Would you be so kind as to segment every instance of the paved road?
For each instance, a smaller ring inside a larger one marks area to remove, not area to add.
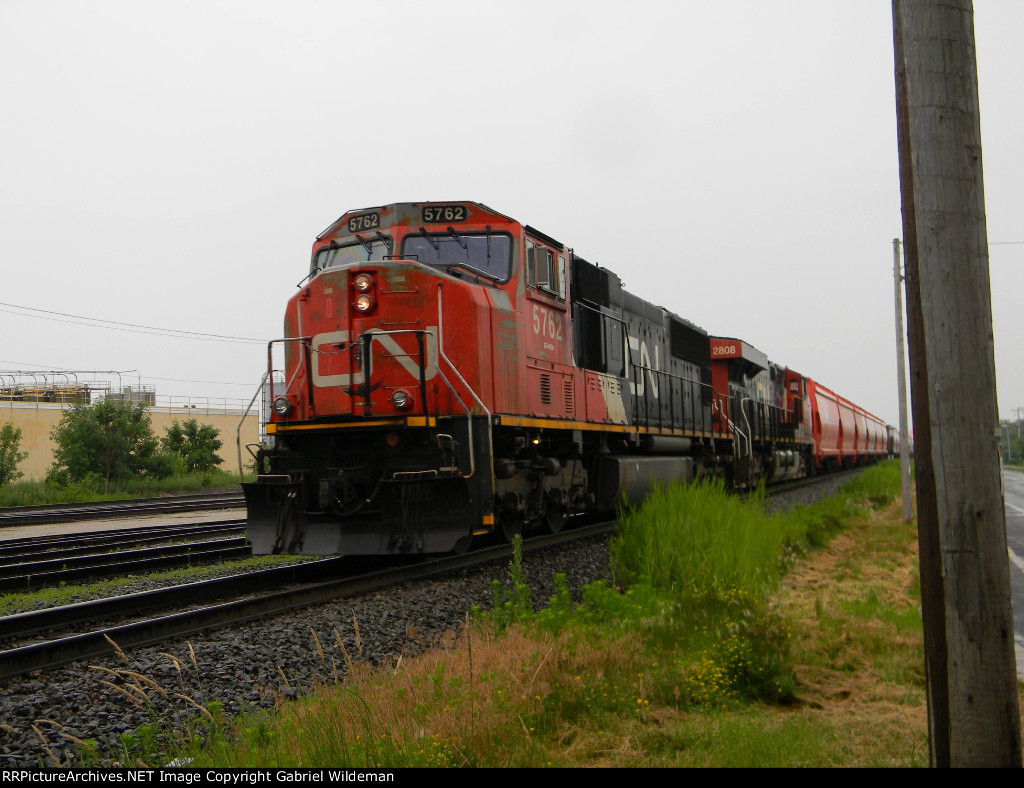
[[[1018,678],[1024,679],[1024,472],[1004,469],[1003,478],[1008,547],[1011,564],[1011,585],[1013,605]]]

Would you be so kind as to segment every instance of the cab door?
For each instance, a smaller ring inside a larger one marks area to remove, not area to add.
[[[568,282],[566,264],[567,256],[563,248],[526,236],[525,245],[525,260],[526,274],[524,288],[526,352],[527,362],[526,378],[529,409],[532,415],[562,418],[575,418],[575,372],[572,362],[571,331],[567,293]]]

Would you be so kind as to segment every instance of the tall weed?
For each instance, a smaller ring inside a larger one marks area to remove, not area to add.
[[[778,558],[785,543],[800,539],[799,524],[787,518],[766,515],[762,500],[744,501],[729,493],[721,480],[709,480],[687,485],[673,485],[655,489],[641,507],[629,510],[621,516],[617,535],[610,547],[615,582],[626,584],[646,581],[656,588],[671,594],[688,589],[727,589],[735,587],[756,595],[775,584],[779,570]]]

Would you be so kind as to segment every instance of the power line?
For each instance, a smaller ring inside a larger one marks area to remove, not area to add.
[[[144,379],[172,382],[198,383],[216,385],[245,386],[253,389],[258,382],[258,377],[251,381],[242,383],[234,382],[182,379],[169,378],[146,375]]]
[[[119,374],[123,375],[132,374],[139,375],[138,370],[103,371],[99,370],[77,370],[45,364],[0,359],[0,364],[11,364],[25,369],[18,369],[0,370],[0,374],[9,375],[16,374],[29,375],[35,372],[42,374]],[[143,379],[172,382],[199,383],[217,385],[223,385],[253,387],[255,381],[239,382],[214,381],[172,378],[144,375]]]
[[[224,342],[266,344],[267,340],[156,327],[82,316],[0,302],[0,306],[39,314],[25,314],[21,312],[13,312],[8,309],[0,309],[4,313],[33,318],[126,332],[147,334],[182,339],[190,339],[204,341],[219,341]],[[43,315],[54,315],[59,317],[47,317]]]

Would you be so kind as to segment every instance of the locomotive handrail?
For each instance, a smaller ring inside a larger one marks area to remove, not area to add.
[[[492,420],[492,414],[475,391],[465,380],[457,368],[444,352],[443,328],[442,290],[439,282],[437,289],[437,319],[438,333],[437,340],[439,360],[443,359],[476,401],[481,410],[485,413],[487,418],[488,452],[491,462],[490,474],[492,490],[494,483],[493,460],[493,437],[491,428]],[[441,373],[439,364],[438,372],[467,414],[467,424],[470,447],[471,470],[469,477],[475,473],[475,459],[472,436],[472,415],[462,402],[445,375]]]
[[[753,401],[748,397],[744,397],[740,399],[740,410],[747,427],[749,438],[748,436],[747,445],[748,451],[747,455],[752,461],[753,457],[752,442],[753,431],[751,427],[749,418],[746,412],[745,403]]]
[[[750,436],[743,432],[737,424],[733,422],[725,412],[721,405],[722,400],[714,400],[713,407],[718,410],[720,416],[731,429],[734,436],[737,435],[743,438],[747,443],[748,447],[752,447],[752,442]],[[742,456],[736,450],[738,441],[734,441],[734,449],[733,453],[734,457]]]
[[[419,384],[422,403],[423,416],[429,416],[429,411],[427,403],[426,380],[426,369],[427,361],[424,340],[424,336],[433,336],[437,345],[438,339],[431,330],[423,329],[403,329],[387,330],[371,328],[359,336],[361,342],[365,336],[369,335],[369,342],[367,346],[367,367],[369,367],[369,347],[376,337],[400,334],[415,334],[417,338],[417,352],[419,364]],[[391,358],[397,358],[398,354],[392,351]],[[407,358],[412,356],[406,352],[403,357]],[[363,383],[369,384],[369,375]],[[443,375],[438,367],[437,373]]]
[[[236,446],[238,458],[238,465],[240,480],[241,481],[243,474],[242,468],[241,441],[240,434],[242,426],[250,411],[256,399],[262,392],[268,378],[272,374],[269,368],[263,375],[256,391],[242,415],[236,431]]]
[[[312,337],[286,337],[270,340],[268,343],[268,372],[273,369],[273,365],[272,348],[275,343],[284,342],[300,341],[311,342]],[[284,389],[286,392],[290,389],[296,378],[303,364],[297,364],[291,378],[285,384]],[[271,375],[269,398],[272,402],[274,393],[274,382]],[[303,363],[305,363],[305,355],[302,355]]]
[[[693,386],[698,387],[698,391],[702,388],[708,389],[714,394],[718,391],[710,384],[667,371],[645,366],[641,363],[632,364],[635,370],[640,370],[640,377],[644,371],[658,376],[667,378],[670,382],[669,391],[670,425],[673,429],[675,424],[674,415],[674,398],[671,386],[673,380],[688,384],[692,391]],[[714,433],[713,425],[704,424],[703,408],[701,408],[700,426],[708,432]],[[648,398],[644,396],[644,416],[649,426],[650,420]],[[638,423],[640,418],[639,397],[636,397],[634,401],[635,416]],[[664,426],[659,407],[658,426]],[[682,396],[682,386],[679,392]],[[685,418],[683,424],[685,428]]]
[[[470,470],[468,474],[459,474],[463,478],[471,478],[475,472],[475,451],[473,446],[472,415],[450,382],[442,371],[438,368],[438,373],[452,395],[467,414],[467,422],[470,462]],[[452,364],[447,358],[439,349],[439,358],[443,357],[446,363]]]

